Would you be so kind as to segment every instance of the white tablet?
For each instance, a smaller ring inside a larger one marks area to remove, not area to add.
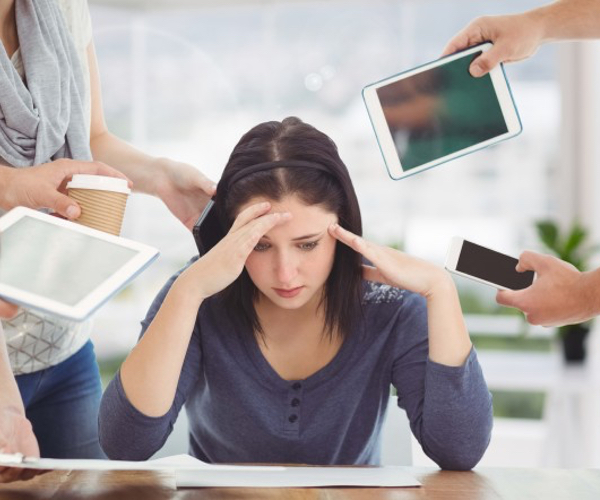
[[[28,308],[36,309],[78,321],[84,320],[146,267],[158,256],[158,251],[146,245],[115,236],[30,209],[18,207],[0,217],[0,298]]]
[[[514,136],[521,132],[522,126],[502,65],[498,66],[488,74],[479,78],[471,77],[469,67],[474,58],[491,47],[491,43],[485,43],[423,65],[367,86],[363,90],[363,98],[390,176],[394,179],[399,179],[419,172]]]

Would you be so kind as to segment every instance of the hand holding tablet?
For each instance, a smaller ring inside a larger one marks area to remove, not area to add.
[[[0,298],[27,307],[47,312],[78,321],[85,319],[151,263],[158,255],[158,251],[146,245],[112,235],[23,207],[17,207],[0,218]]]
[[[493,46],[489,42],[429,63],[372,84],[363,89],[363,98],[390,176],[394,179],[403,178],[514,136],[521,132],[522,127],[502,66],[498,67],[483,77],[477,78],[470,76],[469,67],[473,59]]]

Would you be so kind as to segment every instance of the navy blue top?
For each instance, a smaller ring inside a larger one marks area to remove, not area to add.
[[[118,373],[103,395],[99,417],[101,445],[111,459],[146,460],[164,444],[184,402],[189,416],[191,455],[210,463],[224,463],[375,464],[380,464],[381,433],[392,385],[397,389],[398,405],[406,410],[412,430],[426,454],[444,469],[469,469],[477,464],[487,447],[492,429],[492,403],[474,349],[462,367],[449,367],[428,360],[428,338],[425,300],[419,295],[384,285],[365,282],[364,315],[331,362],[305,380],[288,381],[281,378],[264,357],[254,337],[237,329],[217,298],[211,297],[202,303],[184,362],[174,401],[169,411],[163,417],[149,417],[138,411],[127,399]],[[178,273],[170,279],[154,301],[142,325],[142,335],[154,317]]]

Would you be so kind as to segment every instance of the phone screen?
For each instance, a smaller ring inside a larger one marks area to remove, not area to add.
[[[474,58],[483,53],[480,51],[378,88],[377,93],[382,106],[383,113],[395,144],[403,169],[408,170],[498,136],[507,133],[508,129],[490,75],[479,78],[472,77],[469,72],[469,67]]]
[[[512,257],[464,240],[456,267],[457,271],[470,275],[495,284],[503,286],[509,289],[516,290],[526,288],[533,283],[534,275],[534,271],[526,271],[522,273],[517,272],[515,268],[519,260]]]

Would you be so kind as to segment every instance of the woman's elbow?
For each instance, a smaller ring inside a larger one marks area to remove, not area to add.
[[[455,456],[435,461],[442,470],[461,471],[468,471],[474,468],[479,463],[485,452],[487,445],[481,452],[464,454],[462,453]]]
[[[473,469],[480,461],[483,457],[490,443],[493,424],[493,420],[490,412],[489,419],[481,423],[478,432],[470,435],[465,435],[442,446],[438,444],[436,453],[431,450],[424,450],[429,457],[443,470],[448,470],[465,471]]]

